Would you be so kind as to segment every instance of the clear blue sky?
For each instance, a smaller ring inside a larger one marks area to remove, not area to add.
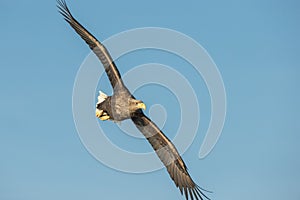
[[[207,128],[210,115],[208,94],[203,83],[199,87],[199,96],[204,99],[199,132],[193,144],[183,156],[191,174],[198,184],[215,192],[209,196],[215,200],[285,199],[296,200],[300,199],[300,156],[299,86],[300,82],[300,45],[299,34],[300,4],[297,0],[279,1],[275,0],[233,1],[214,2],[210,1],[193,1],[188,3],[169,1],[103,1],[89,0],[74,1],[69,0],[68,4],[74,14],[99,40],[103,40],[114,34],[133,28],[155,26],[173,29],[189,35],[202,45],[210,54],[218,66],[223,78],[227,94],[227,118],[221,138],[209,156],[202,160],[198,159],[199,145]],[[0,89],[1,93],[0,116],[0,199],[7,200],[98,199],[183,199],[165,170],[144,174],[129,174],[116,171],[101,164],[90,155],[81,143],[75,128],[72,115],[72,90],[75,77],[81,63],[90,51],[85,44],[63,20],[56,9],[54,0],[40,1],[34,0],[18,1],[0,0],[1,41],[0,54]],[[121,58],[117,64],[124,67],[120,70],[123,74],[132,67],[145,62],[164,62],[172,66],[173,62],[168,55],[160,57],[157,52],[151,52],[158,58],[137,52]],[[135,144],[135,140],[118,140],[118,132],[114,132],[112,137],[118,145],[131,149]],[[164,129],[167,135],[172,138],[172,126],[168,121]],[[186,76],[193,73],[187,71]],[[155,91],[150,88],[148,92]]]

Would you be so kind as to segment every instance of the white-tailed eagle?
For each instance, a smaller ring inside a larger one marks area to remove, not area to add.
[[[73,17],[64,0],[57,0],[59,12],[62,14],[64,18],[88,45],[90,48],[100,60],[104,67],[113,88],[113,96],[108,96],[100,92],[100,93],[96,107],[96,116],[102,120],[111,120],[117,122],[127,119],[131,119],[136,126],[149,142],[157,154],[159,158],[166,167],[170,176],[182,194],[184,194],[187,200],[190,199],[203,200],[204,197],[210,199],[200,190],[202,190],[192,179],[187,170],[187,168],[183,160],[175,147],[172,143],[156,125],[143,113],[142,109],[146,108],[144,103],[140,100],[135,99],[134,97],[126,87],[123,82],[120,74],[115,64],[106,48]]]

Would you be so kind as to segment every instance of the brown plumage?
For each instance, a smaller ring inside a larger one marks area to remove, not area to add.
[[[147,139],[157,154],[160,159],[166,167],[170,176],[182,194],[184,194],[186,199],[199,200],[203,200],[203,198],[209,199],[201,190],[201,188],[193,181],[188,172],[185,164],[174,145],[172,143],[154,123],[146,116],[144,114],[141,108],[145,109],[145,106],[142,101],[134,99],[134,97],[125,86],[121,78],[121,76],[115,64],[106,48],[90,33],[73,17],[64,0],[57,0],[59,12],[63,15],[65,19],[87,44],[100,60],[104,67],[113,88],[114,94],[108,97],[106,96],[102,97],[101,101],[97,103],[96,114],[101,120],[106,120],[121,121],[127,119],[131,119],[139,130]]]

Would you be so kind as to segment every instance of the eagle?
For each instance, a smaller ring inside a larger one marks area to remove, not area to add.
[[[144,102],[135,98],[126,87],[116,66],[106,47],[100,42],[86,29],[74,18],[64,0],[57,0],[57,4],[58,10],[62,15],[66,21],[79,35],[84,40],[99,59],[104,67],[105,70],[113,89],[113,95],[109,96],[101,92],[98,97],[98,101],[96,105],[96,117],[103,121],[108,120],[115,122],[119,122],[130,118],[136,126],[149,142],[162,162],[166,167],[171,178],[179,189],[181,194],[185,196],[186,200],[197,200],[210,199],[204,194],[203,190],[209,192],[199,187],[192,179],[187,170],[187,168],[183,160],[175,147],[172,143],[166,136],[143,112],[146,108]]]

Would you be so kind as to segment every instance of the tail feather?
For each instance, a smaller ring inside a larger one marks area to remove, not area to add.
[[[104,100],[105,102],[105,100],[108,96],[104,93],[101,91],[99,91],[98,100],[97,105],[103,102]]]

